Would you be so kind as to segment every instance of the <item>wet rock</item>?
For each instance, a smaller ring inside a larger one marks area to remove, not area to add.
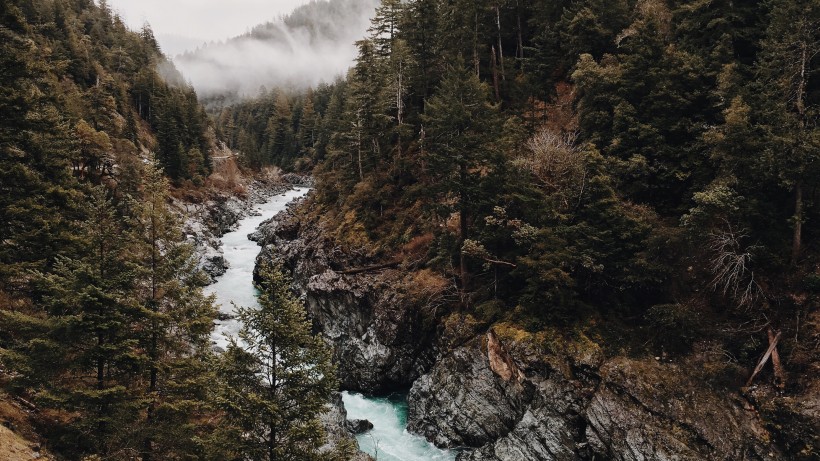
[[[224,258],[224,253],[221,248],[205,247],[201,254],[201,269],[213,279],[225,273],[230,266]]]
[[[349,431],[354,434],[362,434],[374,428],[373,424],[367,420],[354,419],[346,421],[346,426]]]
[[[320,447],[320,452],[330,452],[334,450],[341,444],[346,444],[358,447],[354,437],[356,432],[352,431],[349,425],[350,421],[347,420],[347,413],[340,393],[337,392],[332,395],[324,413],[320,415],[320,421],[326,432],[327,436],[326,444]],[[373,459],[363,452],[359,452],[350,460],[355,461],[367,461]]]

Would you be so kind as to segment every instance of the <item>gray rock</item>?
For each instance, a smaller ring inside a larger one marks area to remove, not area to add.
[[[319,452],[330,452],[336,449],[341,443],[351,444],[356,447],[358,447],[354,437],[355,433],[350,428],[346,410],[340,393],[336,392],[331,396],[331,400],[326,407],[326,411],[320,416],[320,420],[327,434],[327,442],[320,448]],[[367,461],[373,459],[368,455],[360,451],[350,461]]]
[[[531,386],[507,382],[493,372],[488,359],[476,345],[457,349],[436,364],[430,373],[416,380],[408,396],[408,429],[424,436],[439,447],[479,447],[504,436],[512,430],[523,415],[531,395]]]
[[[458,461],[481,461],[609,459],[623,461],[752,460],[769,461],[787,459],[770,441],[770,435],[755,412],[747,410],[737,394],[712,390],[695,379],[681,366],[649,359],[637,360],[620,357],[608,361],[592,360],[589,347],[568,347],[562,352],[537,354],[527,345],[487,341],[483,335],[480,341],[474,341],[448,354],[414,384],[409,396],[409,428],[441,447],[465,446],[478,448],[459,455]],[[520,370],[528,370],[519,383]]]
[[[562,380],[554,379],[541,381],[534,400],[522,417],[507,435],[472,452],[465,453],[458,458],[459,461],[497,461],[546,460],[567,461],[585,459],[586,452],[582,441],[584,434],[584,421],[580,414],[582,402],[578,399],[577,390]]]
[[[225,273],[229,266],[228,262],[224,259],[224,253],[221,247],[217,248],[207,247],[200,253],[201,266],[202,270],[208,274],[213,279]]]
[[[362,254],[346,253],[322,235],[315,223],[306,223],[291,209],[260,226],[255,236],[264,247],[256,264],[276,260],[292,272],[295,289],[299,292],[316,327],[334,345],[334,359],[338,364],[338,375],[343,389],[371,393],[384,392],[409,387],[413,381],[432,365],[435,316],[427,305],[396,287],[406,285],[405,272],[393,269],[348,275],[339,273],[346,267],[361,267],[373,263]]]
[[[367,420],[354,419],[346,421],[346,426],[349,431],[354,434],[362,434],[374,428],[373,423]]]

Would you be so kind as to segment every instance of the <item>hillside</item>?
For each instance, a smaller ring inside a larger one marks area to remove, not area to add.
[[[378,393],[410,388],[410,427],[441,447],[475,447],[459,459],[515,459],[514,453],[540,453],[536,444],[549,428],[533,428],[532,414],[561,416],[569,459],[633,459],[615,427],[660,411],[660,422],[640,433],[644,440],[702,416],[664,411],[639,390],[667,386],[703,397],[686,405],[719,405],[722,418],[744,406],[760,413],[730,435],[739,445],[719,448],[731,458],[742,459],[768,459],[763,447],[772,440],[781,459],[814,459],[818,441],[797,426],[817,428],[818,312],[817,163],[820,98],[820,12],[814,2],[791,0],[752,3],[681,1],[557,2],[384,1],[379,8],[346,78],[302,93],[275,88],[259,99],[224,109],[217,119],[217,131],[256,162],[313,169],[318,181],[314,197],[270,240],[281,253],[269,255],[289,266],[313,316],[336,345],[344,388]],[[683,428],[689,438],[676,450],[674,438],[641,452],[648,460],[677,455],[720,459],[711,425]],[[487,347],[495,330],[521,376],[488,369]],[[550,406],[551,392],[568,392],[568,408]],[[502,421],[484,434],[470,420]],[[667,383],[667,372],[697,377],[692,381]],[[632,404],[596,390],[634,396]],[[602,421],[605,412],[626,412]],[[443,395],[450,389],[474,393]]]

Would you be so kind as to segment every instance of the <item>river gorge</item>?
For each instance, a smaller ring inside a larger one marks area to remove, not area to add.
[[[717,459],[772,460],[788,459],[769,441],[773,433],[742,398],[706,386],[697,378],[697,368],[713,360],[704,355],[681,363],[654,357],[633,358],[607,352],[597,338],[589,338],[582,332],[563,332],[557,329],[532,334],[512,324],[484,324],[469,314],[442,310],[438,294],[417,288],[431,285],[428,273],[375,265],[367,255],[343,251],[322,226],[321,218],[311,214],[307,188],[298,188],[271,196],[221,238],[228,269],[208,289],[215,294],[223,317],[212,336],[216,348],[223,348],[240,326],[231,318],[232,302],[247,306],[256,303],[253,281],[256,260],[275,260],[292,275],[294,285],[317,329],[333,347],[343,394],[337,401],[335,424],[349,438],[352,434],[345,420],[369,420],[375,427],[356,436],[361,449],[380,461],[448,460],[471,461],[568,460],[614,459],[629,460]]]
[[[257,291],[253,283],[254,268],[260,248],[258,243],[249,239],[249,235],[256,231],[260,224],[286,209],[287,205],[309,192],[308,188],[298,187],[281,194],[276,194],[251,209],[249,215],[238,221],[234,229],[221,237],[224,261],[227,268],[224,274],[218,276],[213,284],[207,287],[207,293],[215,295],[221,319],[212,333],[212,342],[217,350],[225,350],[231,336],[235,338],[241,326],[233,317],[234,305],[245,306],[256,306]],[[343,392],[343,400],[350,420],[367,420],[374,424],[373,429],[357,436],[360,449],[380,461],[449,461],[455,458],[454,452],[439,449],[422,437],[410,434],[406,429],[406,395],[395,398],[370,397],[357,393]]]

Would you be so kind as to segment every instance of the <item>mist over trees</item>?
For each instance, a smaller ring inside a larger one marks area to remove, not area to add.
[[[289,14],[277,20],[256,26],[249,33],[221,42],[209,44],[176,57],[174,62],[201,96],[212,102],[227,99],[228,103],[239,97],[252,97],[258,95],[261,87],[297,88],[303,90],[324,81],[328,82],[345,72],[356,55],[355,41],[362,37],[367,28],[377,0],[316,0],[299,7]]]

